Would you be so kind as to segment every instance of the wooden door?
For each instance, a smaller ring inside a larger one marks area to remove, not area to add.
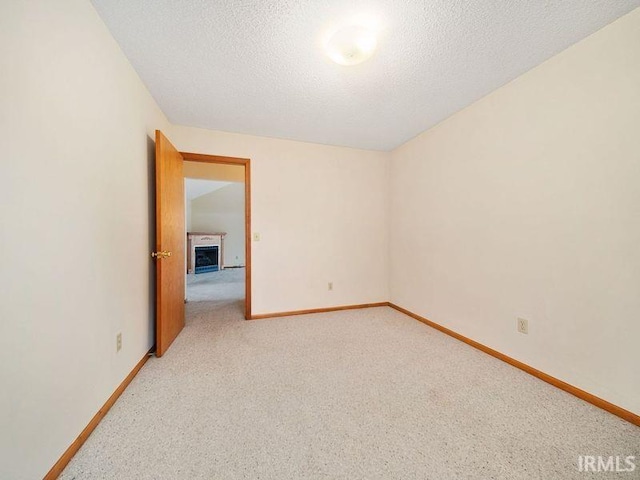
[[[185,316],[184,302],[185,294],[185,210],[183,163],[182,156],[163,134],[157,129],[156,134],[156,251],[152,254],[156,259],[156,355],[159,357],[163,355],[180,332],[184,326]]]

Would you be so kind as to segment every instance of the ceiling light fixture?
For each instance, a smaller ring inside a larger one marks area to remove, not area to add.
[[[331,34],[325,44],[325,50],[328,56],[336,63],[347,66],[359,64],[370,58],[373,54],[377,45],[376,33],[371,29],[361,25],[352,25],[340,28]]]

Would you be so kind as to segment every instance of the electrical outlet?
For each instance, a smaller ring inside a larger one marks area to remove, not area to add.
[[[333,290],[333,282],[328,282],[328,290],[331,291]]]
[[[116,342],[117,352],[119,352],[122,348],[122,333],[118,333],[116,337]]]
[[[517,321],[517,328],[518,332],[525,334],[528,334],[528,320],[522,318],[518,318]]]

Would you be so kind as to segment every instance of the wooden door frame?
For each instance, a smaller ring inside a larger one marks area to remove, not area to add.
[[[244,167],[245,199],[245,319],[249,321],[252,317],[251,310],[251,187],[250,164],[250,159],[246,158],[232,157],[185,152],[180,152],[184,161],[196,162],[214,164],[240,165]]]

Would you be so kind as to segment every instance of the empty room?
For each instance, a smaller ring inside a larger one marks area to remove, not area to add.
[[[0,480],[335,479],[640,479],[640,0],[340,0],[3,0],[0,4],[0,252]]]

